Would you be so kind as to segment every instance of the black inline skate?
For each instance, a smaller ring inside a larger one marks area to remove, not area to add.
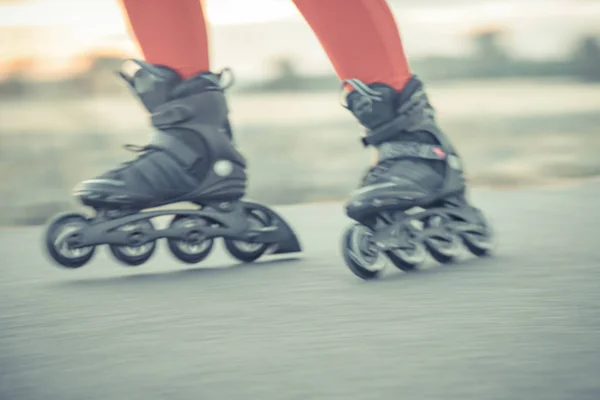
[[[461,250],[461,241],[472,254],[483,256],[491,252],[493,243],[491,229],[482,212],[469,204],[461,159],[446,136],[437,125],[434,112],[420,80],[414,75],[400,93],[383,83],[367,85],[357,80],[348,80],[343,83],[355,89],[346,96],[346,106],[366,129],[366,134],[362,139],[364,146],[374,146],[378,152],[378,163],[368,170],[361,183],[346,205],[346,214],[356,222],[343,235],[343,253],[345,261],[354,274],[363,279],[375,279],[390,260],[400,270],[411,271],[424,262],[428,253],[437,261],[444,264],[453,261]]]
[[[301,251],[300,244],[290,226],[275,212],[261,204],[242,200],[246,189],[246,161],[235,147],[228,117],[228,110],[224,92],[233,82],[231,73],[229,85],[224,85],[224,71],[219,74],[206,73],[184,80],[172,69],[135,60],[128,60],[120,73],[151,115],[151,123],[156,128],[149,144],[142,147],[129,145],[129,149],[141,153],[138,157],[103,175],[80,183],[73,191],[83,204],[97,210],[94,218],[72,213],[58,216],[49,225],[46,232],[46,247],[52,258],[60,265],[69,268],[80,268],[92,258],[96,246],[107,244],[115,258],[126,265],[135,266],[146,262],[154,252],[157,239],[166,238],[170,250],[177,259],[186,263],[198,263],[205,259],[212,250],[215,238],[222,237],[229,253],[240,261],[251,262],[266,254],[292,253]],[[199,206],[194,209],[141,211],[181,202],[188,202]],[[174,215],[166,229],[155,229],[152,218]]]

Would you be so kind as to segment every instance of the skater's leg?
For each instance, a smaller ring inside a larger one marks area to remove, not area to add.
[[[294,0],[295,4],[319,40],[340,80],[357,79],[366,84],[381,83],[386,84],[398,91],[402,89],[412,75],[405,54],[396,22],[385,0]],[[375,148],[373,155],[373,163],[377,162],[379,156]],[[346,90],[352,90],[352,86],[346,85]]]
[[[473,253],[483,256],[490,248],[490,232],[480,212],[468,204],[461,162],[449,139],[438,126],[434,111],[421,81],[415,76],[411,76],[394,19],[384,0],[294,0],[296,5],[318,37],[329,57],[337,73],[347,89],[346,105],[367,131],[362,144],[375,148],[378,156],[376,164],[367,171],[359,187],[345,207],[348,215],[359,223],[348,230],[344,236],[344,253],[347,263],[354,273],[365,279],[376,277],[382,265],[381,258],[386,256],[401,269],[411,269],[424,260],[426,248],[439,262],[449,262],[457,253],[457,244],[462,240]]]
[[[129,23],[130,30],[137,41],[146,61],[152,64],[168,66],[175,70],[184,78],[188,78],[202,72],[209,70],[209,49],[207,27],[202,2],[198,0],[121,0],[122,7]]]
[[[293,0],[296,6],[312,29],[326,52],[340,80],[357,79],[367,84],[376,83],[384,83],[398,90],[402,89],[411,76],[409,68],[395,20],[385,0]]]

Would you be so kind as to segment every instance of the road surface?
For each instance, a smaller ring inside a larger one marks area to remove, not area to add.
[[[476,190],[472,197],[491,216],[499,235],[497,257],[490,259],[469,259],[455,266],[432,265],[413,275],[391,270],[381,281],[361,282],[345,268],[339,255],[339,235],[346,222],[339,204],[318,204],[282,207],[281,212],[296,227],[306,251],[302,260],[238,266],[223,254],[214,253],[201,269],[180,265],[171,258],[163,244],[149,265],[130,269],[119,266],[103,251],[85,268],[73,271],[56,268],[40,253],[42,228],[13,228],[0,230],[0,400],[154,400],[226,400],[230,399],[267,400],[371,400],[426,399],[497,400],[596,400],[600,398],[600,213],[597,209],[600,187],[596,182],[569,187],[503,191]]]

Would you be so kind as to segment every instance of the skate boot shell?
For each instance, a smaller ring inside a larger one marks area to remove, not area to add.
[[[46,229],[46,248],[52,259],[60,265],[69,268],[80,268],[91,259],[97,246],[107,244],[115,259],[127,265],[141,265],[152,256],[158,239],[165,238],[173,255],[180,261],[193,264],[202,261],[210,254],[216,238],[223,237],[228,252],[240,261],[251,262],[266,254],[296,253],[301,250],[297,237],[283,218],[266,206],[242,199],[246,190],[246,161],[234,145],[224,90],[230,87],[223,83],[226,76],[233,77],[228,69],[219,74],[205,72],[184,80],[173,69],[128,59],[120,73],[149,113],[154,130],[149,143],[144,146],[125,146],[139,154],[136,158],[98,177],[81,182],[74,190],[74,194],[85,205],[95,209],[96,215],[92,218],[74,213],[57,216]],[[193,203],[194,209],[144,211],[179,202]],[[153,218],[173,216],[168,227],[164,229],[155,229]]]
[[[427,253],[440,263],[451,263],[462,251],[461,242],[473,255],[484,256],[491,252],[493,245],[492,231],[482,212],[469,204],[461,157],[453,147],[449,139],[438,127],[434,110],[418,77],[413,76],[402,91],[398,92],[389,86],[378,83],[367,85],[357,80],[350,80],[343,82],[354,89],[346,96],[346,106],[366,130],[362,142],[364,146],[377,148],[378,163],[368,169],[359,186],[351,195],[345,207],[347,216],[356,221],[343,233],[342,250],[346,263],[354,274],[363,279],[375,279],[389,262],[405,271],[413,270],[426,260]]]

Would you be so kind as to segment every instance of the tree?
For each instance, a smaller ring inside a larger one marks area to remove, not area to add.
[[[585,81],[600,81],[600,47],[597,38],[588,35],[579,40],[572,57],[572,64],[578,76]]]

